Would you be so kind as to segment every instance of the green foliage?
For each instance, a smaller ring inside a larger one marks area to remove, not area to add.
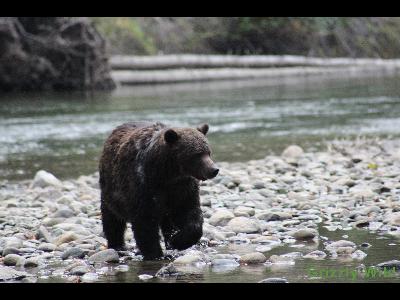
[[[110,46],[111,53],[120,54],[145,54],[147,55],[156,53],[156,48],[153,40],[151,36],[145,34],[143,30],[135,18],[123,17],[92,17],[91,19],[102,34],[107,37],[110,43],[109,48]]]
[[[334,57],[338,56],[355,57],[377,57],[388,58],[400,56],[400,18],[390,17],[186,17],[149,17],[145,18],[92,18],[100,30],[110,41],[112,53],[140,54],[171,53],[270,54],[286,54]]]

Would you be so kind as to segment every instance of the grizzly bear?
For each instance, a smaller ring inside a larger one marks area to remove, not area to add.
[[[123,124],[116,128],[106,140],[99,165],[101,196],[101,207],[103,231],[108,243],[108,248],[119,249],[124,249],[124,234],[127,222],[131,223],[136,244],[145,260],[162,259],[163,253],[160,244],[160,228],[167,249],[186,249],[197,243],[202,235],[203,218],[199,198],[199,181],[215,178],[219,170],[211,158],[211,150],[206,137],[209,127],[206,123],[196,129],[188,128],[171,128],[161,123],[137,122]]]

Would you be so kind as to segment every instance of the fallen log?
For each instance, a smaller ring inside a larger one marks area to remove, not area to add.
[[[395,65],[400,66],[400,59],[386,59],[352,58],[322,58],[287,55],[248,55],[244,56],[234,55],[195,55],[185,54],[183,55],[138,56],[119,55],[111,57],[110,62],[112,69],[117,70],[122,70],[126,69],[137,70],[167,69],[176,68],[259,68],[278,67],[301,66],[326,67],[361,66],[365,66],[369,65],[380,66]]]
[[[386,65],[382,66],[372,65],[366,65],[364,66],[350,66],[338,68],[336,67],[293,67],[271,68],[261,68],[257,69],[245,68],[232,68],[210,69],[179,69],[148,71],[150,70],[142,71],[116,70],[111,72],[112,79],[120,84],[124,85],[162,83],[168,83],[219,80],[244,79],[275,77],[306,76],[332,74],[346,74],[346,76],[360,74],[360,75],[369,72],[389,72],[391,73],[400,71],[400,65]]]

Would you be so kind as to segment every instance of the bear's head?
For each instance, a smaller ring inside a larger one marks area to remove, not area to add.
[[[203,124],[195,129],[191,128],[169,128],[164,131],[163,135],[166,147],[167,147],[171,157],[177,165],[180,174],[186,176],[192,176],[199,180],[204,180],[211,179],[217,176],[219,170],[211,158],[211,150],[208,142],[206,136],[209,128],[208,124]]]

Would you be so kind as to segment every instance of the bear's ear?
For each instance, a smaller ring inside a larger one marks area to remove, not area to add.
[[[172,129],[167,129],[169,130],[165,131],[164,136],[165,141],[170,144],[173,143],[178,140],[179,137],[176,131]]]
[[[199,126],[198,125],[197,130],[198,130],[205,135],[206,135],[209,129],[209,125],[207,124],[203,124]]]

